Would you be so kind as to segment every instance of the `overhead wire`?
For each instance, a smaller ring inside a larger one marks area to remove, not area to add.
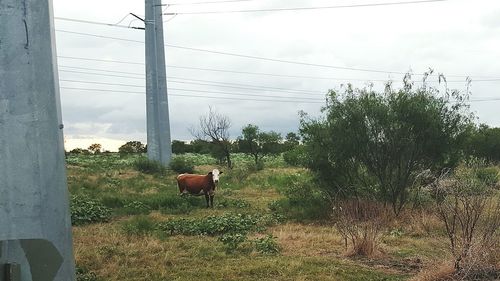
[[[283,100],[279,99],[275,99],[276,97],[269,97],[272,99],[265,99],[243,98],[224,97],[214,96],[192,95],[177,94],[173,94],[169,93],[169,97],[170,96],[197,97],[198,98],[223,99],[253,101],[281,102],[304,103],[325,103],[318,99],[293,98],[286,97],[285,96]],[[59,87],[62,89],[73,90],[102,92],[123,93],[140,94],[144,95],[144,92],[140,92],[119,90],[95,89],[84,88],[72,87]],[[231,93],[219,92],[203,91],[183,89],[171,88],[171,90],[197,92],[211,93],[227,95],[241,95]],[[260,97],[268,98],[268,96],[262,96]],[[248,96],[247,93],[243,95]]]
[[[141,27],[136,27],[128,25],[124,25],[108,23],[95,21],[86,20],[69,18],[63,17],[54,17],[55,20],[59,20],[66,21],[81,23],[106,26],[112,27],[116,27],[130,29],[142,30],[145,28]],[[122,19],[120,22],[123,21]]]
[[[238,10],[214,11],[185,12],[169,13],[163,13],[166,15],[188,15],[211,14],[238,13],[268,12],[296,11],[301,10],[339,9],[348,8],[375,7],[382,6],[408,5],[411,4],[423,4],[428,3],[450,1],[448,0],[421,0],[417,1],[408,1],[390,2],[374,3],[362,4],[340,5],[329,6],[311,7],[280,8],[260,9]]]
[[[360,68],[337,66],[303,62],[280,59],[271,58],[227,52],[210,50],[206,49],[182,46],[178,45],[169,44],[165,44],[167,47],[183,49],[194,51],[204,52],[222,55],[240,57],[251,59],[260,60],[283,63],[316,67],[335,69],[344,70],[364,72],[380,73],[385,74],[393,74],[404,75],[408,72],[382,70],[374,69]],[[64,33],[80,35],[85,36],[89,36],[99,38],[111,39],[121,41],[137,43],[144,44],[144,41],[122,38],[79,32],[64,30],[56,30],[56,31]],[[457,75],[447,75],[447,77],[463,78],[474,77],[486,77],[491,78],[491,76],[479,76]],[[423,74],[413,74],[416,76],[423,76]]]
[[[224,0],[220,1],[211,1],[199,2],[181,3],[172,3],[162,4],[158,6],[172,6],[177,5],[175,6],[182,5],[191,5],[216,4],[225,3],[240,2],[244,2],[255,1],[253,0]]]

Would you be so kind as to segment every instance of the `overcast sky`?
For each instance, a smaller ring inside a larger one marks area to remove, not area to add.
[[[472,100],[481,99],[500,98],[498,88],[500,81],[476,81],[500,77],[500,0],[449,0],[441,2],[387,6],[299,11],[213,14],[165,16],[165,36],[167,44],[284,60],[353,68],[421,74],[429,68],[448,77],[450,87],[465,91],[465,76],[472,76]],[[233,120],[231,135],[236,138],[245,124],[252,123],[264,130],[274,130],[283,134],[298,130],[298,113],[301,109],[317,117],[328,89],[338,89],[341,84],[350,82],[359,88],[374,80],[375,89],[382,89],[383,81],[392,79],[398,87],[403,75],[349,70],[274,62],[167,47],[167,69],[172,139],[191,140],[188,128],[197,124],[199,116],[207,112],[210,105]],[[79,60],[59,57],[59,63],[62,106],[65,131],[66,148],[86,147],[93,142],[100,142],[107,150],[114,150],[127,140],[146,140],[144,65]],[[144,44],[73,34],[61,31],[77,32],[143,41],[145,31],[56,20],[58,56],[144,63]],[[54,0],[55,16],[114,24],[131,12],[144,16],[144,0],[97,0],[75,1]],[[399,0],[286,0],[255,0],[228,3],[196,5],[171,5],[165,12],[186,12],[311,7],[390,2]],[[471,102],[471,109],[476,112],[480,122],[500,127],[500,101]],[[186,67],[273,74],[261,75],[187,69],[178,67]],[[75,90],[66,88],[100,89],[120,92]],[[209,0],[176,0],[176,3],[201,2]],[[134,19],[128,16],[121,24],[128,25]],[[208,96],[213,98],[188,97],[176,95]],[[133,21],[131,26],[141,26],[140,21]],[[128,86],[107,85],[98,83],[124,84]],[[230,94],[210,93],[200,91],[221,92]],[[216,99],[212,97],[223,97],[231,99]],[[81,81],[94,83],[68,82]]]

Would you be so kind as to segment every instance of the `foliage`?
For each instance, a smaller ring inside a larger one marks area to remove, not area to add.
[[[128,154],[141,153],[145,153],[146,151],[145,145],[143,144],[139,141],[128,141],[123,145],[119,147],[119,152],[121,155]]]
[[[226,207],[224,208],[230,207],[237,208],[241,209],[250,207],[250,205],[248,201],[241,199],[229,199],[223,198],[217,201],[217,207]]]
[[[156,222],[153,221],[150,217],[146,216],[135,216],[130,220],[123,223],[122,226],[123,231],[128,235],[144,235],[151,234],[155,229],[156,231]]]
[[[492,252],[500,246],[500,201],[497,194],[495,194],[490,181],[481,177],[478,171],[482,168],[481,163],[473,162],[458,168],[450,175],[445,173],[433,183],[438,216],[444,224],[454,259],[454,267],[457,273],[465,278],[471,272],[494,266],[500,257],[497,251]]]
[[[101,203],[86,196],[80,195],[72,195],[70,204],[72,225],[81,225],[91,223],[107,222],[110,218],[110,210]]]
[[[471,155],[476,157],[483,158],[491,162],[500,163],[500,128],[492,128],[485,125],[480,125],[479,127],[474,129],[467,144],[467,152]]]
[[[437,89],[424,87],[414,90],[406,79],[405,88],[395,91],[389,86],[384,93],[378,93],[365,89],[354,89],[348,87],[344,95],[331,90],[324,110],[325,118],[313,120],[303,114],[301,121],[301,131],[310,159],[308,166],[324,184],[325,190],[333,197],[365,196],[377,198],[391,204],[394,213],[398,214],[408,200],[408,193],[418,174],[425,169],[437,171],[444,167],[452,167],[456,165],[461,155],[461,150],[471,120],[464,102],[466,96],[454,91],[441,97]]]
[[[285,140],[283,144],[283,151],[288,151],[293,149],[299,145],[300,145],[300,137],[297,133],[293,132],[290,132],[285,136]]]
[[[133,215],[142,214],[149,214],[151,211],[151,207],[148,205],[140,201],[133,201],[124,205],[124,209],[126,210],[127,214]]]
[[[268,206],[271,210],[288,218],[300,221],[315,220],[321,220],[329,217],[331,208],[331,203],[322,190],[315,186],[311,178],[306,174],[300,174],[292,178],[280,191],[286,197],[273,202]]]
[[[166,169],[160,162],[152,160],[150,160],[146,158],[138,158],[134,163],[134,168],[138,171],[148,174],[155,174],[160,175],[165,174],[166,170]]]
[[[259,228],[260,217],[252,215],[238,214],[224,214],[219,216],[210,216],[200,219],[177,219],[159,223],[159,229],[170,235],[208,235],[212,236],[216,235],[220,235],[228,233],[246,233],[253,230],[258,230]]]
[[[217,240],[223,243],[226,249],[226,252],[231,253],[236,251],[239,245],[246,241],[247,239],[247,235],[243,233],[227,233],[218,237]]]
[[[284,152],[283,155],[284,160],[286,164],[293,166],[299,167],[303,167],[307,166],[308,161],[308,157],[307,152],[305,146],[301,145],[297,145],[290,150]]]
[[[258,238],[253,241],[255,245],[256,250],[260,253],[265,254],[277,254],[280,252],[280,248],[277,242],[276,243],[276,238],[270,234],[266,236],[261,238]]]
[[[72,150],[68,153],[71,154],[80,154],[89,155],[90,153],[90,151],[86,149],[78,148],[76,148]]]
[[[190,152],[194,152],[192,150],[192,146],[188,144],[183,141],[177,140],[173,140],[172,143],[172,153],[177,154],[182,154]]]
[[[258,126],[249,124],[242,129],[242,136],[238,138],[238,142],[237,140],[239,150],[250,155],[254,158],[255,164],[260,166],[262,162],[262,158],[266,155],[271,154],[277,154],[281,152],[281,142],[282,138],[280,134],[273,131],[269,132],[261,132]]]
[[[171,170],[172,170],[178,173],[193,173],[194,171],[194,164],[188,160],[189,159],[181,156],[176,156],[174,157],[173,157],[169,165]]]
[[[92,144],[88,147],[88,151],[89,151],[93,154],[97,154],[101,153],[102,147],[102,145],[100,144],[94,143],[96,144]]]

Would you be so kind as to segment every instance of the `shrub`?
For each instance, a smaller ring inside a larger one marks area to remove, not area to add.
[[[449,240],[454,261],[454,268],[457,275],[464,279],[470,278],[474,275],[494,267],[500,258],[497,250],[500,244],[500,201],[492,188],[493,182],[490,177],[484,177],[485,168],[476,163],[460,167],[450,175],[444,175],[436,180],[433,185],[437,204],[437,213],[444,225]]]
[[[143,158],[142,158],[135,161],[134,164],[135,169],[143,173],[150,174],[158,174],[160,175],[165,174],[166,170],[165,168],[160,162],[147,159]]]
[[[335,226],[345,241],[347,246],[350,241],[351,247],[350,255],[368,256],[369,257],[377,254],[377,249],[380,237],[383,232],[387,227],[392,213],[382,204],[375,201],[365,200],[357,199],[359,200],[348,200],[340,201],[335,204],[334,212]]]
[[[194,164],[186,158],[181,156],[175,156],[171,161],[169,165],[170,165],[170,169],[178,173],[193,173],[194,171]]]
[[[285,163],[291,166],[295,166],[300,167],[307,166],[307,162],[308,156],[305,147],[302,145],[298,146],[297,146],[290,150],[283,153],[283,156]]]
[[[476,174],[478,179],[482,181],[485,184],[489,186],[495,186],[499,180],[499,172],[496,167],[484,167],[477,169],[477,170]]]
[[[86,196],[80,195],[72,195],[70,205],[71,213],[71,219],[73,225],[81,225],[91,223],[105,222],[109,221],[110,217],[110,210],[101,203]]]
[[[259,253],[266,254],[276,254],[280,252],[280,248],[278,244],[275,239],[277,239],[270,234],[265,237],[261,238],[258,238],[253,241],[256,249]]]
[[[246,233],[253,230],[261,230],[259,223],[260,221],[258,216],[239,214],[225,214],[218,216],[211,216],[200,219],[182,219],[170,220],[165,222],[159,223],[158,228],[170,235],[220,235],[230,233]]]
[[[240,233],[226,233],[219,237],[218,238],[217,240],[223,243],[227,252],[230,253],[235,252],[240,244],[241,244],[247,240],[247,238],[246,234]]]
[[[331,208],[330,202],[325,194],[311,182],[309,178],[303,178],[297,177],[283,190],[279,192],[284,193],[285,198],[268,204],[270,209],[275,212],[283,215],[290,219],[301,221],[306,220],[317,220],[329,218]]]
[[[132,201],[124,206],[124,208],[127,214],[131,215],[144,214],[149,214],[151,211],[151,207],[148,205],[140,201]]]
[[[145,235],[150,234],[154,231],[156,230],[156,222],[153,221],[150,217],[146,216],[136,216],[130,220],[124,223],[123,222],[122,228],[127,235]]]

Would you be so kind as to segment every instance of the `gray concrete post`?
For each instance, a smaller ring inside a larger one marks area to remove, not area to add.
[[[147,131],[148,159],[159,161],[164,165],[168,165],[171,158],[171,142],[168,101],[166,78],[165,53],[162,12],[161,0],[145,0],[146,50],[146,93],[147,115]]]
[[[22,281],[39,280],[67,281],[75,279],[70,216],[66,178],[56,54],[53,18],[52,0],[0,0],[0,246],[0,272],[10,269],[19,272]]]

